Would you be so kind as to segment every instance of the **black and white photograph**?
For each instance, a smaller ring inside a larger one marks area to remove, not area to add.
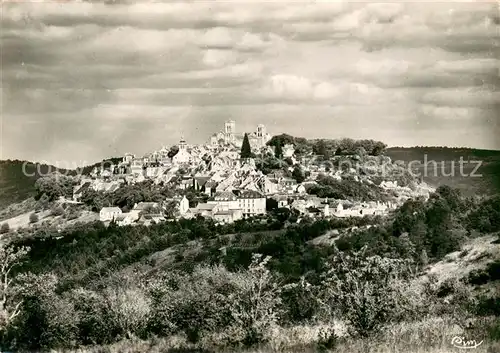
[[[389,1],[351,0],[0,0],[0,352],[170,353],[500,353],[500,3],[496,0]]]

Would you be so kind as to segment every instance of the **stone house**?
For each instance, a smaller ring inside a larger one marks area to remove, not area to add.
[[[242,210],[243,218],[252,217],[258,215],[266,214],[266,197],[260,193],[256,191],[244,190],[239,192],[237,196],[238,202],[238,207]]]
[[[117,216],[122,214],[122,210],[118,207],[106,207],[102,208],[99,215],[101,223],[102,222],[104,222],[111,221],[117,217]]]

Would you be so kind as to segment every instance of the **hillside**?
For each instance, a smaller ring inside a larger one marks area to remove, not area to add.
[[[389,157],[394,161],[402,161],[407,164],[413,161],[419,161],[413,163],[417,173],[421,174],[425,182],[435,187],[442,185],[448,185],[460,189],[465,195],[486,194],[494,194],[500,192],[500,151],[463,148],[433,147],[392,147],[385,150],[385,155]],[[461,156],[464,161],[463,168],[461,173],[459,163]],[[477,163],[476,161],[481,162],[479,168],[475,170]],[[475,175],[482,175],[477,177],[473,176],[473,171]],[[428,162],[426,168],[424,161]],[[432,163],[434,160],[436,164]]]
[[[109,162],[115,163],[122,160],[119,158],[110,158],[89,166],[86,166],[78,170],[69,170],[58,168],[54,166],[17,160],[8,160],[0,161],[0,210],[13,204],[21,202],[35,195],[35,184],[36,180],[51,173],[56,172],[70,176],[74,176],[78,174],[85,175],[89,175],[94,168],[102,165],[106,166]]]
[[[366,216],[362,218],[303,219],[299,224],[290,224],[291,214],[285,217],[279,212],[270,212],[267,217],[244,220],[221,226],[208,219],[181,220],[149,226],[106,227],[100,222],[81,224],[59,231],[51,222],[14,237],[13,250],[20,251],[29,247],[25,262],[15,270],[15,275],[28,282],[26,291],[19,294],[23,300],[22,313],[12,330],[9,348],[17,346],[30,351],[83,347],[83,351],[130,351],[124,348],[138,344],[137,352],[176,352],[173,348],[204,352],[239,352],[242,347],[259,348],[259,352],[322,351],[357,352],[402,352],[411,338],[413,352],[449,352],[451,338],[457,334],[485,341],[479,352],[498,348],[499,328],[491,319],[499,311],[498,281],[500,214],[498,196],[482,200],[465,198],[449,187],[441,187],[427,200],[409,200],[389,217]],[[334,235],[333,242],[313,241]],[[391,350],[377,349],[388,346]]]

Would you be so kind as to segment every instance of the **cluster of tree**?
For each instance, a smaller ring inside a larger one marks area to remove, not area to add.
[[[310,194],[316,195],[322,198],[347,199],[358,201],[375,201],[379,200],[386,201],[391,198],[383,189],[373,184],[369,184],[357,182],[344,178],[341,181],[329,176],[320,175],[317,181],[317,184],[311,184],[306,187],[306,191]]]
[[[286,144],[293,144],[295,147],[295,154],[302,155],[311,152],[324,157],[325,159],[329,159],[335,155],[352,155],[356,154],[377,156],[383,153],[387,146],[383,142],[371,140],[355,140],[347,138],[341,139],[331,139],[309,140],[284,134],[274,136],[267,144],[276,148],[276,157],[280,157],[282,155],[281,148]]]
[[[35,182],[35,188],[36,192],[35,199],[38,200],[45,200],[49,202],[53,201],[57,199],[61,196],[68,198],[72,198],[73,193],[73,189],[76,184],[76,180],[74,177],[62,175],[62,174],[55,173],[50,175],[40,178]]]
[[[100,170],[102,166],[105,170],[109,170],[113,165],[118,165],[124,159],[121,157],[110,157],[112,158],[105,159],[100,162],[98,162],[88,166],[85,166],[79,170],[77,171],[79,172],[83,175],[90,175],[92,171],[96,168]]]
[[[99,222],[76,226],[57,234],[57,239],[42,231],[16,240],[5,254],[20,253],[27,260],[10,271],[20,289],[5,301],[2,331],[2,348],[36,350],[94,344],[109,344],[127,337],[149,338],[153,336],[167,337],[179,333],[186,335],[193,344],[230,347],[266,342],[273,327],[319,320],[326,322],[335,317],[344,319],[354,337],[371,335],[382,329],[387,322],[410,321],[434,313],[448,313],[463,305],[461,287],[447,282],[445,288],[434,283],[423,283],[418,289],[412,280],[417,268],[442,258],[446,252],[455,250],[465,239],[464,224],[473,224],[469,219],[483,203],[471,203],[451,187],[439,187],[429,200],[410,200],[397,210],[392,218],[383,221],[377,217],[337,219],[315,221],[305,218],[296,224],[298,214],[270,204],[270,217],[254,218],[220,226],[206,219],[181,220],[145,227],[106,227]],[[134,264],[158,270],[153,255],[166,249],[173,251],[170,261],[162,261],[160,275],[152,275],[146,286],[136,286],[137,278],[122,279],[112,275]],[[333,229],[340,230],[343,234],[333,247],[313,245],[310,241]],[[0,253],[0,259],[20,259]],[[498,269],[496,265],[487,272],[491,276]],[[346,231],[354,226],[361,227],[359,231]],[[443,295],[452,293],[452,301]]]
[[[121,208],[125,211],[132,209],[136,203],[143,202],[161,202],[166,198],[174,195],[172,190],[170,188],[154,184],[152,181],[144,181],[144,182],[133,184],[125,184],[115,191],[108,193],[96,191],[90,188],[83,191],[81,201],[92,208],[93,211],[98,212],[104,207],[116,206]]]
[[[288,166],[288,163],[282,159],[277,157],[273,155],[265,155],[258,158],[255,160],[256,168],[266,175],[270,174],[278,170],[283,170],[285,166]]]
[[[467,237],[467,232],[465,228],[466,223],[462,216],[465,209],[469,207],[465,200],[453,189],[447,186],[441,186],[426,202],[422,199],[409,200],[396,210],[392,221],[380,226],[352,234],[337,241],[337,246],[343,250],[358,250],[367,245],[371,254],[382,254],[386,256],[410,257],[418,262],[425,263],[427,259],[438,260],[448,253],[457,250]]]

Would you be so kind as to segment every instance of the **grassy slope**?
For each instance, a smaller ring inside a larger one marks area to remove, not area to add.
[[[398,160],[408,163],[412,161],[420,161],[420,164],[415,164],[426,182],[433,186],[448,185],[458,188],[466,195],[481,194],[494,194],[500,192],[500,151],[459,148],[435,147],[413,147],[409,148],[399,147],[388,148],[385,154],[390,157],[394,161]],[[466,176],[472,173],[476,165],[475,163],[464,164],[463,173],[460,172],[460,156],[465,161],[481,161],[481,165],[475,173],[483,176],[479,177],[474,177]],[[427,161],[434,161],[438,163],[436,169],[432,163],[428,163],[427,172],[427,177],[425,173],[424,159],[427,155]]]

